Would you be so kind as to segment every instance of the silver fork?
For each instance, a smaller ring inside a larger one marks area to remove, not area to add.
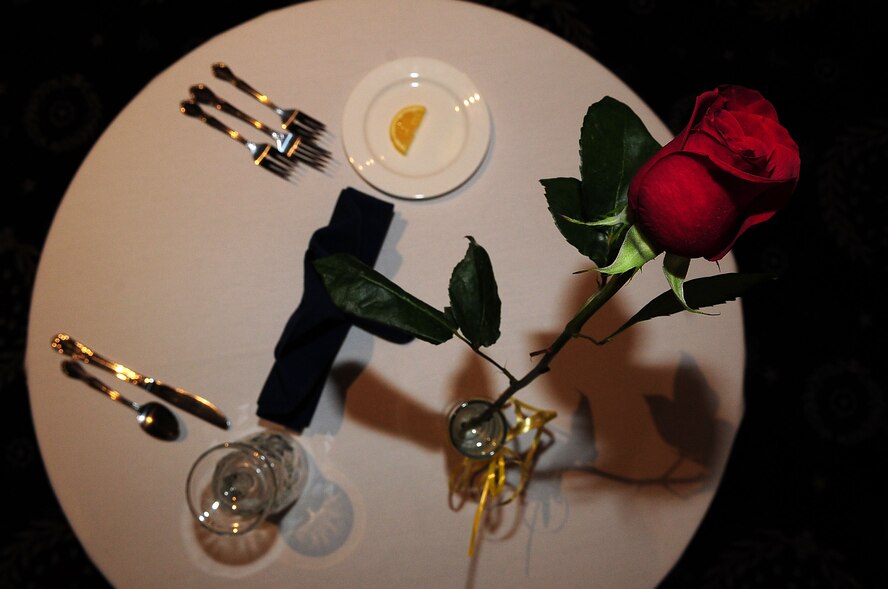
[[[269,144],[258,144],[248,140],[213,117],[206,114],[194,100],[187,100],[180,103],[180,110],[183,114],[193,117],[218,130],[247,147],[253,157],[253,163],[285,179],[290,179],[295,171],[295,161],[288,159]]]
[[[190,88],[191,96],[196,102],[214,107],[218,111],[231,115],[247,123],[271,137],[274,141],[278,151],[290,158],[301,161],[317,169],[322,170],[333,155],[327,150],[304,140],[302,136],[292,132],[278,132],[242,111],[230,103],[222,99],[204,84],[196,84]]]
[[[217,78],[228,82],[251,96],[277,113],[282,122],[282,129],[289,131],[297,128],[302,130],[307,139],[313,141],[321,138],[326,132],[326,125],[320,121],[299,110],[282,108],[275,104],[266,96],[236,76],[226,64],[219,62],[212,65],[212,71]]]

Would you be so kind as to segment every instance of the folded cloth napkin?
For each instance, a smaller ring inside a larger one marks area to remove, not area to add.
[[[371,267],[375,262],[394,214],[392,205],[351,188],[346,188],[340,194],[328,225],[315,231],[304,256],[304,290],[300,303],[288,321],[275,348],[275,360],[258,399],[258,416],[298,431],[309,425],[334,360],[353,322],[333,304],[311,261],[335,253],[350,253]],[[361,327],[381,337],[403,344],[412,339],[408,334],[382,326],[362,323]]]

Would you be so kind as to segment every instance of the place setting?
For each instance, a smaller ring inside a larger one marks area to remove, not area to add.
[[[281,521],[287,512],[300,513],[301,506],[329,502],[329,481],[297,438],[310,426],[340,348],[353,326],[399,346],[413,342],[414,336],[395,325],[354,317],[334,304],[315,262],[339,254],[372,268],[378,256],[396,212],[394,203],[349,186],[338,195],[328,224],[311,233],[304,256],[304,283],[299,304],[283,329],[266,382],[257,396],[256,416],[264,422],[260,430],[213,445],[195,458],[185,482],[185,498],[201,542],[223,559],[238,558],[241,551],[233,540],[208,542],[206,534],[233,538],[250,534],[267,535],[267,520]],[[351,92],[342,115],[342,150],[359,177],[387,196],[416,201],[433,198],[453,191],[475,174],[488,151],[492,124],[489,111],[478,87],[463,73],[443,61],[429,58],[405,58],[382,64],[366,74]],[[211,65],[214,77],[233,86],[275,114],[279,121],[271,125],[255,117],[202,82],[188,87],[189,98],[180,102],[180,113],[206,124],[247,148],[255,165],[289,182],[304,168],[330,175],[336,165],[330,130],[324,123],[300,110],[281,107],[236,75],[223,61]],[[60,372],[134,411],[137,426],[154,439],[173,444],[186,442],[190,434],[178,412],[185,412],[206,424],[228,432],[232,426],[231,418],[210,399],[136,371],[62,331],[50,338],[50,349],[63,357]],[[90,371],[92,367],[159,399],[138,403]],[[298,514],[286,518],[285,530],[290,538],[304,537],[305,523]],[[235,122],[258,132],[263,138],[255,139],[233,128]]]
[[[492,129],[492,122],[488,106],[479,89],[467,75],[444,61],[425,57],[409,57],[384,63],[368,72],[351,91],[342,114],[342,147],[346,158],[358,175],[372,187],[389,196],[415,200],[434,198],[452,192],[476,173],[488,151]],[[269,125],[227,100],[205,83],[197,83],[188,88],[189,97],[179,103],[180,112],[205,124],[244,146],[249,152],[254,164],[288,181],[295,180],[304,167],[331,175],[337,163],[331,150],[333,138],[327,125],[299,109],[280,107],[267,96],[236,75],[229,65],[218,61],[211,66],[214,78],[231,85],[271,111],[280,121]],[[259,132],[262,137],[250,138],[219,118],[219,114]]]
[[[196,458],[187,479],[187,502],[194,518],[206,531],[225,536],[245,535],[270,516],[291,507],[301,497],[309,471],[309,457],[294,435],[309,427],[336,356],[353,325],[400,346],[415,338],[397,327],[351,317],[334,305],[313,263],[330,255],[343,255],[372,267],[377,258],[395,214],[395,204],[348,186],[339,193],[328,224],[311,233],[304,256],[304,283],[300,302],[284,327],[266,383],[258,395],[256,415],[268,423],[260,432],[216,445]],[[418,200],[436,197],[454,190],[476,172],[489,147],[491,119],[478,88],[465,75],[443,61],[427,58],[410,58],[388,62],[370,71],[355,87],[342,114],[342,150],[360,177],[388,196]],[[336,172],[331,132],[326,124],[298,109],[280,107],[237,75],[223,62],[214,62],[210,69],[217,80],[226,82],[271,111],[279,119],[274,125],[261,121],[202,82],[188,87],[189,98],[180,102],[180,113],[204,123],[247,148],[255,165],[289,182],[305,167],[328,175]],[[137,372],[62,331],[51,338],[50,349],[62,356],[61,372],[135,412],[137,425],[149,436],[165,442],[182,442],[189,437],[178,410],[225,431],[232,427],[231,419],[210,399]],[[129,383],[162,401],[136,402],[94,374],[87,367],[95,367],[119,382]],[[243,124],[265,137],[255,141],[229,125]]]

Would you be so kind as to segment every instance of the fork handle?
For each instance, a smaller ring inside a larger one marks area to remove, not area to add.
[[[250,116],[230,103],[220,98],[207,87],[202,84],[194,85],[190,90],[193,98],[199,103],[212,106],[221,112],[225,113],[247,123],[275,139],[279,139],[276,132],[260,121]]]
[[[194,100],[185,100],[180,105],[180,111],[184,114],[198,119],[244,145],[249,146],[250,142],[242,136],[235,130],[231,129],[215,118],[206,114]]]
[[[222,112],[233,116],[245,122],[274,138],[276,137],[276,132],[260,121],[251,117],[227,102],[222,101],[214,105]]]
[[[212,65],[212,70],[215,76],[220,79],[228,82],[244,92],[250,95],[258,101],[276,111],[281,111],[280,107],[271,102],[269,98],[236,76],[228,66],[220,62]]]

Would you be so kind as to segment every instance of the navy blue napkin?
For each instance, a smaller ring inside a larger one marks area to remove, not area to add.
[[[370,266],[374,265],[394,214],[393,205],[347,187],[340,194],[328,225],[315,231],[304,257],[304,289],[300,303],[288,321],[275,348],[275,360],[258,399],[257,416],[298,431],[309,425],[316,408],[334,360],[349,330],[355,322],[334,305],[312,263],[315,259],[335,253],[350,253]],[[398,343],[409,342],[413,338],[398,330],[375,324],[361,323],[360,327],[376,335]]]

